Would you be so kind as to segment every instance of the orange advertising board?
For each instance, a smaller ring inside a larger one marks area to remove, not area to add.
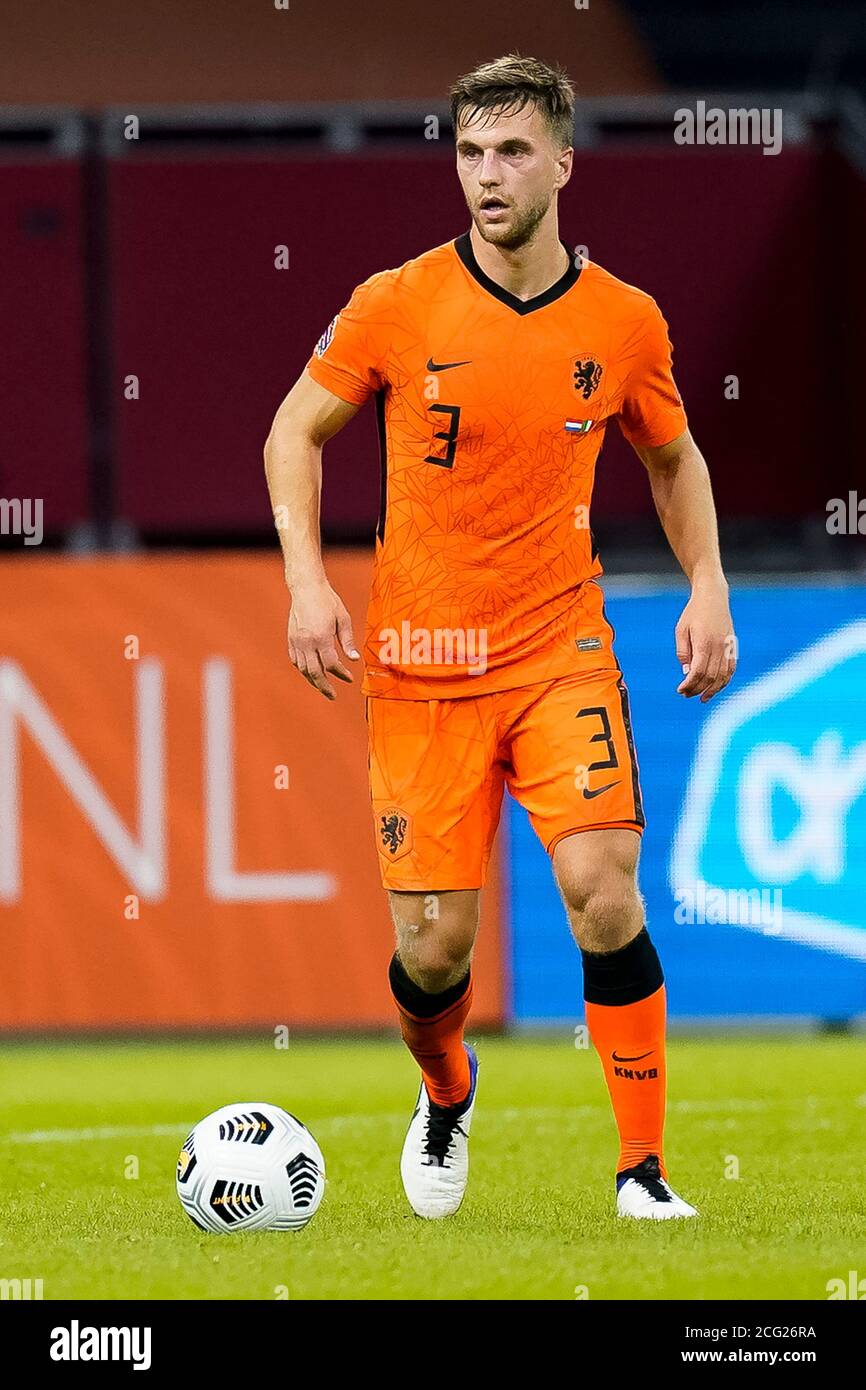
[[[0,1030],[33,1030],[395,1026],[387,980],[393,932],[379,878],[367,784],[366,732],[359,679],[329,704],[297,675],[286,656],[287,599],[276,554],[75,559],[25,556],[0,562],[0,912],[5,948],[0,983]],[[495,1024],[504,1014],[499,893],[495,871],[487,891],[476,963],[475,1024]],[[328,559],[328,573],[362,634],[371,558],[362,552],[335,552]]]

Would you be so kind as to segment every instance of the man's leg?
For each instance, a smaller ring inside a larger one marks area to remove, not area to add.
[[[388,974],[404,1040],[421,1068],[422,1082],[401,1155],[401,1176],[410,1205],[418,1215],[432,1219],[454,1214],[462,1200],[469,1175],[468,1140],[476,1094],[477,1059],[462,1035],[472,1000],[470,961],[478,925],[480,892],[501,807],[504,774],[497,762],[496,725],[492,696],[445,701],[369,698],[367,703],[373,816],[383,884],[388,891],[396,932],[396,950]]]
[[[390,983],[399,1013],[402,1036],[422,1071],[422,1083],[401,1154],[401,1176],[408,1201],[418,1216],[433,1220],[451,1215],[458,1210],[465,1192],[469,1167],[468,1142],[475,1100],[478,1066],[473,1049],[462,1038],[471,1003],[472,991],[470,960],[478,924],[479,890],[454,890],[427,894],[392,891],[390,897],[398,946],[390,966]]]
[[[534,829],[549,855],[583,961],[586,1014],[590,1033],[602,1063],[621,1140],[617,1176],[617,1207],[621,1214],[658,1219],[695,1212],[669,1190],[664,1177],[662,1143],[665,1108],[665,990],[659,961],[644,924],[643,906],[637,889],[636,868],[644,818],[626,688],[618,667],[607,666],[514,694],[517,706],[509,727],[511,774],[507,782],[512,793],[528,812]]]
[[[465,1102],[470,1088],[470,1061],[463,1044],[463,1033],[472,1000],[471,955],[478,927],[480,894],[477,889],[428,893],[390,892],[389,899],[396,935],[396,952],[392,959],[389,974],[392,993],[398,1008],[403,1039],[420,1067],[428,1095],[438,1106],[447,1107]]]
[[[636,884],[636,869],[640,840],[637,833],[624,829],[598,829],[569,836],[557,843],[553,858],[554,871],[583,964],[586,1016],[590,1035],[601,1060],[621,1139],[617,1171],[632,1167],[654,1152],[664,1175],[663,1136],[665,1112],[665,991],[661,966],[645,926],[643,906]]]
[[[553,856],[554,872],[583,963],[586,1018],[590,1035],[600,1057],[619,1133],[620,1147],[617,1168],[618,1205],[621,1214],[662,1219],[696,1213],[667,1187],[663,1150],[666,1091],[666,997],[662,967],[646,928],[636,875],[640,836],[633,830],[596,828],[568,836],[556,843]]]

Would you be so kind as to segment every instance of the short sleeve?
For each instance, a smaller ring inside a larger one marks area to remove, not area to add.
[[[357,288],[346,306],[336,316],[324,331],[306,365],[306,370],[315,381],[345,401],[360,405],[385,385],[384,370],[388,316],[383,300],[383,287],[377,286],[376,277]]]
[[[687,417],[672,374],[672,351],[667,324],[655,302],[650,300],[650,308],[627,380],[619,418],[620,429],[630,444],[647,447],[656,447],[669,443],[687,429]]]

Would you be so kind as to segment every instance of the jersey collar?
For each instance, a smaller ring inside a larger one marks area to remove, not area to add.
[[[472,247],[469,231],[453,241],[454,248],[464,267],[480,286],[502,303],[520,315],[525,315],[550,304],[568,292],[579,279],[581,267],[574,265],[574,256],[565,243],[561,242],[569,257],[568,267],[560,278],[544,292],[529,299],[523,300],[506,290],[489,277],[479,266]]]

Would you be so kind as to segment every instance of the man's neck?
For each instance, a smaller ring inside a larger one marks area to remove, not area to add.
[[[470,243],[478,265],[487,276],[502,288],[520,300],[529,300],[543,293],[562,278],[569,264],[568,252],[559,239],[557,222],[553,221],[547,226],[539,226],[533,240],[515,249],[501,248],[484,240],[473,223],[470,232]]]

